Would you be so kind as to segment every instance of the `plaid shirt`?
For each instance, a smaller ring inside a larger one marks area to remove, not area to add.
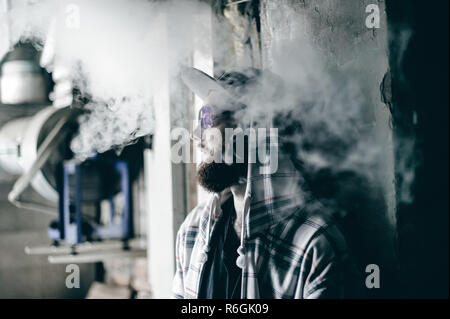
[[[241,294],[242,298],[340,298],[348,295],[344,287],[346,277],[345,273],[350,269],[346,242],[337,225],[334,215],[318,202],[306,202],[298,186],[299,175],[290,161],[285,160],[274,174],[260,174],[256,164],[250,164],[245,200],[243,220],[243,230],[241,236],[241,246],[238,250],[239,256],[237,263],[242,269],[242,277]],[[178,232],[176,242],[176,272],[173,282],[173,294],[175,298],[197,298],[203,269],[208,256],[210,235],[222,213],[221,204],[231,196],[230,190],[217,194],[213,194],[207,203],[196,207],[186,218]]]

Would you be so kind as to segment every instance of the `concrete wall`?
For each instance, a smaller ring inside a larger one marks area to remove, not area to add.
[[[164,61],[164,65],[168,68],[160,78],[160,86],[153,98],[155,113],[155,133],[152,139],[152,149],[146,150],[144,156],[144,165],[147,196],[148,225],[147,238],[148,248],[147,252],[148,262],[149,281],[152,297],[157,298],[172,298],[172,282],[175,270],[175,252],[176,234],[187,213],[187,199],[186,166],[183,162],[176,164],[172,162],[171,154],[172,138],[171,140],[172,129],[180,125],[177,120],[183,121],[183,115],[176,111],[184,109],[177,103],[182,101],[177,99],[179,92],[173,92],[175,86],[169,61]],[[172,52],[171,49],[174,44],[170,39],[174,39],[171,28],[166,15],[161,15],[158,22],[167,52]]]
[[[380,86],[389,68],[387,37],[388,32],[384,1],[365,0],[361,1],[347,0],[293,0],[279,1],[261,0],[260,8],[261,24],[261,40],[263,67],[271,69],[273,65],[273,53],[280,41],[295,41],[296,36],[306,37],[311,41],[315,49],[323,55],[328,65],[341,70],[350,67],[358,70],[357,76],[366,97],[365,105],[366,121],[382,150],[381,168],[378,173],[382,198],[369,210],[360,212],[360,219],[367,228],[366,239],[370,246],[360,248],[366,256],[364,258],[368,263],[372,262],[380,265],[382,276],[389,273],[392,279],[396,265],[395,248],[395,230],[396,224],[393,146],[392,142],[391,115],[388,108],[382,101]],[[380,10],[380,29],[370,29],[366,27],[366,7],[370,4],[377,4]],[[386,296],[392,292],[385,292]]]

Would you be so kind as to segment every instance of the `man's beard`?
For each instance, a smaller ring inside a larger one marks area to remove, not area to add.
[[[234,185],[238,183],[241,177],[246,177],[248,164],[244,163],[233,163],[229,165],[225,163],[218,163],[214,162],[210,163],[206,163],[202,162],[199,166],[197,173],[199,184],[208,191],[217,193],[221,192],[227,188]]]

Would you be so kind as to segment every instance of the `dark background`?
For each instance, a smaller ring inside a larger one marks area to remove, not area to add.
[[[390,45],[390,64],[392,80],[392,108],[395,138],[399,139],[405,136],[415,136],[417,141],[415,158],[419,160],[413,187],[414,201],[410,204],[400,204],[397,209],[398,227],[398,251],[400,263],[400,297],[448,298],[449,276],[449,239],[448,235],[449,225],[449,173],[448,169],[449,159],[449,102],[448,97],[449,75],[449,27],[448,22],[449,2],[445,0],[428,2],[422,1],[388,0],[386,4],[388,21],[390,29],[389,39]],[[408,27],[413,31],[411,39],[404,53],[399,45],[401,36],[400,29]],[[413,112],[417,113],[417,124],[413,126]],[[396,159],[400,156],[397,149]]]

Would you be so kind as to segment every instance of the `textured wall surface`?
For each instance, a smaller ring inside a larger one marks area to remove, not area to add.
[[[370,210],[360,211],[360,220],[367,229],[364,234],[368,246],[360,248],[366,256],[364,258],[368,263],[372,262],[380,265],[381,271],[391,275],[396,264],[395,249],[395,199],[394,168],[391,120],[389,109],[382,101],[380,86],[389,68],[386,17],[384,1],[366,0],[361,1],[347,0],[338,1],[330,0],[296,0],[276,1],[262,0],[260,8],[261,22],[261,40],[263,67],[271,69],[274,65],[273,55],[283,41],[294,41],[298,38],[307,38],[318,52],[325,57],[325,63],[332,67],[343,70],[350,68],[359,70],[355,79],[360,84],[365,96],[364,108],[366,116],[366,122],[377,142],[382,148],[382,169],[377,172],[381,190],[381,198]],[[370,29],[366,27],[366,6],[373,3],[378,4],[380,11],[380,29]]]

